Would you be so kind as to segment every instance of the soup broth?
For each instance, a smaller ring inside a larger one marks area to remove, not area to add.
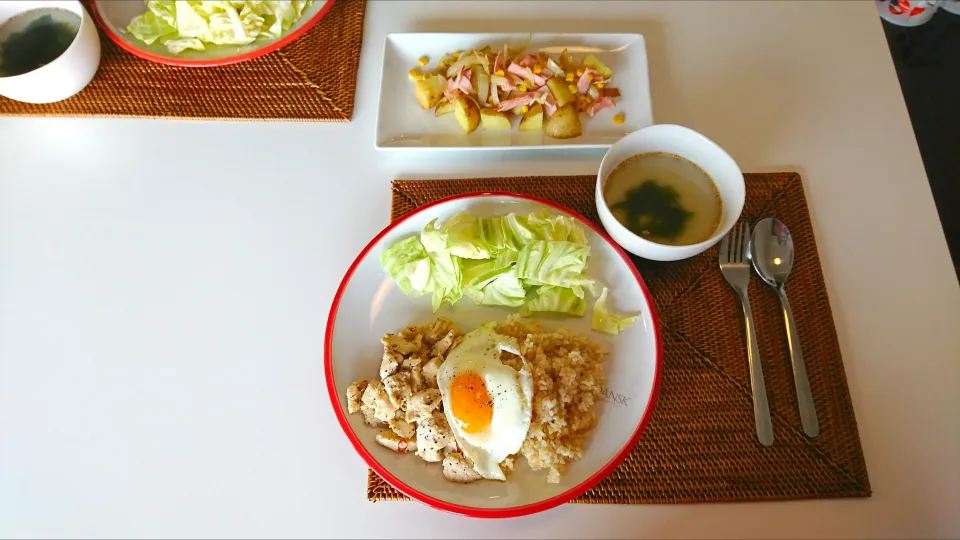
[[[38,8],[21,13],[4,22],[0,27],[0,78],[24,74],[39,68],[51,62],[64,53],[71,44],[78,33],[81,23],[81,17],[69,10],[58,8]]]
[[[691,245],[707,240],[718,227],[722,211],[721,198],[713,181],[702,169],[692,162],[674,154],[655,152],[639,154],[627,159],[612,171],[604,187],[604,196],[607,204],[618,221],[637,235],[654,242],[669,245]]]

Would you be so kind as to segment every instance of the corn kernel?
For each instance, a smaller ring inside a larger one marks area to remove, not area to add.
[[[502,77],[505,75],[504,70],[500,69],[501,70],[496,70],[495,74]]]
[[[625,119],[625,117],[624,113],[617,113],[613,118],[613,123],[616,124],[623,124]]]
[[[574,75],[573,73],[570,73],[566,74],[566,81],[568,82],[572,82],[574,79]]]
[[[590,73],[589,72],[586,76],[587,80],[592,81],[593,81],[595,77],[594,74]]]
[[[415,81],[420,80],[423,78],[422,77],[418,71],[418,70],[414,68],[409,71],[409,77],[410,79]]]
[[[458,59],[461,53],[459,52],[461,51],[454,51],[451,55],[454,60]]]
[[[527,113],[529,111],[529,107],[527,105],[523,105],[521,109],[523,113]]]
[[[418,63],[421,66],[425,66],[428,64],[429,60],[427,56],[422,56],[424,57],[419,58]]]
[[[489,95],[488,98],[487,102],[492,104],[494,101],[493,95]]]
[[[584,72],[583,69],[577,69],[576,72],[576,76],[578,77],[582,76]]]
[[[577,87],[574,85],[568,85],[568,88],[571,93],[577,93]]]
[[[522,93],[527,92],[527,88],[526,86],[521,84],[517,86],[517,90]]]
[[[605,84],[603,82],[599,82],[595,84],[595,85],[598,90],[603,88]]]
[[[542,73],[542,69],[541,67],[537,65],[536,67],[535,65],[533,70],[535,74],[540,74]]]

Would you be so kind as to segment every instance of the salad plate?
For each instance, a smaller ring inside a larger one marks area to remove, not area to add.
[[[633,450],[652,415],[659,391],[662,365],[662,346],[656,308],[639,272],[625,253],[598,227],[573,211],[544,200],[510,193],[480,193],[452,197],[422,207],[387,227],[364,247],[345,274],[334,299],[326,326],[324,363],[326,382],[333,410],[355,450],[376,473],[407,496],[438,509],[474,517],[493,518],[514,517],[546,510],[576,498],[605,478]],[[563,327],[587,337],[605,349],[603,397],[597,404],[597,423],[586,443],[583,457],[570,465],[558,483],[546,483],[546,473],[531,470],[526,464],[517,467],[505,482],[487,481],[466,485],[447,482],[438,466],[432,468],[418,458],[377,445],[373,431],[358,414],[350,414],[344,397],[353,382],[375,376],[384,350],[380,337],[442,316],[466,331],[492,321],[502,321],[517,313],[517,309],[480,305],[464,299],[434,311],[430,296],[407,295],[381,264],[384,253],[392,246],[419,233],[433,220],[445,221],[463,212],[483,218],[537,212],[570,217],[582,228],[590,253],[586,276],[609,288],[616,310],[638,316],[635,322],[614,336],[591,330],[592,298],[583,317],[548,315],[531,319],[550,331]]]
[[[643,36],[639,34],[461,33],[401,33],[387,35],[385,40],[375,146],[381,150],[409,150],[413,149],[454,150],[556,149],[569,148],[607,148],[626,134],[654,124],[653,119],[646,50]],[[614,98],[615,107],[599,111],[593,118],[582,112],[582,135],[561,139],[547,136],[543,131],[520,132],[515,118],[510,129],[491,130],[481,127],[467,135],[452,114],[437,117],[434,110],[425,110],[417,101],[410,71],[435,69],[438,61],[453,52],[479,50],[488,46],[495,52],[505,48],[535,54],[541,53],[556,60],[564,50],[579,60],[590,54],[610,68],[613,74],[608,86],[618,89],[620,95]],[[418,62],[422,57],[429,61],[425,67]],[[615,123],[614,115],[621,115],[622,123]]]

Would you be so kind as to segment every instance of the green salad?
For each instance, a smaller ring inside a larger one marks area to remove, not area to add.
[[[476,304],[517,308],[526,315],[536,312],[551,312],[582,316],[586,310],[586,294],[596,295],[596,282],[585,275],[590,252],[583,229],[570,217],[542,212],[519,215],[512,213],[503,216],[482,218],[463,212],[440,224],[434,219],[416,236],[406,238],[392,245],[381,254],[381,263],[405,294],[431,295],[434,312],[446,301],[453,305],[465,296]],[[606,308],[607,289],[603,288],[594,308],[592,328],[614,334],[633,324],[637,317],[620,318]]]
[[[147,4],[147,11],[133,18],[126,29],[132,36],[149,45],[159,41],[173,54],[178,54],[188,49],[203,51],[208,44],[227,45],[246,45],[258,40],[278,38],[290,29],[313,0],[149,0]]]

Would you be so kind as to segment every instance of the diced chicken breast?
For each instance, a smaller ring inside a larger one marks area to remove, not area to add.
[[[400,418],[396,418],[388,423],[390,428],[397,436],[407,439],[414,439],[416,435],[416,426],[405,420]]]
[[[378,381],[371,381],[365,390],[361,402],[368,408],[372,409],[374,417],[384,425],[394,418],[398,409],[391,401],[382,382]]]
[[[348,413],[352,414],[360,411],[362,403],[361,398],[368,384],[366,380],[360,380],[347,387],[346,393]]]
[[[422,339],[429,344],[434,344],[445,336],[450,330],[457,330],[451,320],[441,317],[422,328],[423,334]]]
[[[440,340],[435,343],[432,350],[432,356],[444,356],[450,348],[457,336],[455,332],[451,330]]]
[[[376,442],[381,445],[391,450],[401,453],[416,452],[417,448],[416,442],[400,436],[388,429],[382,429],[376,436]]]
[[[360,411],[363,416],[365,424],[369,426],[378,428],[383,427],[383,422],[377,419],[374,412],[375,410],[372,406],[362,405]]]
[[[397,371],[403,360],[402,354],[397,350],[386,345],[381,363],[379,373],[381,379],[388,377]]]
[[[398,372],[383,379],[383,384],[390,401],[395,408],[405,410],[407,399],[414,394],[411,382],[411,376],[409,372]]]
[[[422,373],[427,387],[432,388],[438,388],[437,379],[437,373],[444,360],[442,357],[437,356],[430,359],[427,363],[422,366]]]
[[[423,419],[431,417],[433,412],[439,407],[442,401],[440,392],[436,389],[428,389],[417,393],[410,397],[407,402],[406,419],[409,422],[418,422]]]
[[[443,414],[435,412],[428,418],[421,419],[418,423],[416,432],[417,436],[417,455],[429,462],[441,462],[446,451],[452,451],[456,449],[456,442],[451,430]]]
[[[469,483],[483,478],[475,469],[470,460],[458,452],[451,452],[444,457],[442,462],[443,476],[450,481],[460,483]]]
[[[381,340],[381,342],[385,348],[391,348],[396,350],[403,355],[408,355],[419,351],[422,347],[422,337],[418,335],[414,339],[409,341],[398,335],[394,334],[386,334]]]

